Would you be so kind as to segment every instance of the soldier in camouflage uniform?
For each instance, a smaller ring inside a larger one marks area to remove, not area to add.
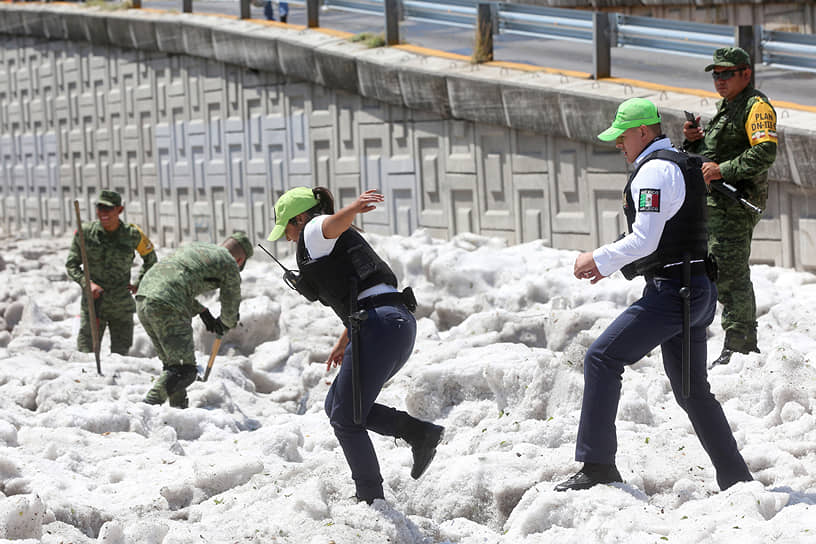
[[[157,261],[154,246],[137,225],[122,222],[119,217],[124,208],[120,195],[114,191],[102,190],[96,205],[97,221],[82,224],[96,315],[98,321],[100,341],[106,327],[110,329],[111,352],[126,355],[130,349],[133,339],[133,316],[135,306],[132,294],[137,292],[141,278]],[[76,347],[82,352],[93,352],[93,346],[79,239],[79,234],[75,233],[66,263],[68,276],[82,286],[80,327]],[[137,281],[131,284],[131,268],[134,258],[134,252],[138,252],[143,262]]]
[[[712,161],[703,164],[705,183],[720,179],[738,189],[748,201],[764,209],[768,194],[768,171],[775,159],[777,151],[776,114],[767,97],[751,85],[751,61],[747,52],[739,48],[721,48],[714,51],[713,62],[704,69],[712,72],[716,90],[724,98],[718,104],[717,112],[704,130],[699,126],[699,116],[696,124],[686,121],[683,128],[685,138],[684,147],[687,151],[703,155]],[[756,304],[750,276],[749,261],[753,229],[760,219],[759,215],[719,192],[710,192],[708,199],[709,251],[716,257],[719,267],[718,292],[722,306],[722,327],[725,333],[723,351],[713,364],[727,364],[733,352],[758,352],[756,326]]]
[[[168,399],[171,407],[185,408],[189,405],[185,388],[194,382],[197,373],[191,319],[196,315],[200,316],[207,330],[219,336],[237,325],[239,305],[241,296],[240,275],[246,261],[254,252],[246,233],[236,231],[219,246],[209,243],[195,242],[182,246],[174,254],[160,262],[145,275],[136,298],[136,306],[140,321],[156,349],[164,370],[144,399],[149,404],[161,404]],[[197,300],[197,296],[215,289],[220,290],[221,315],[217,319]]]

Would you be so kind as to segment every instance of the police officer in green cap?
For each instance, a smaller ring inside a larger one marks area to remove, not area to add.
[[[106,328],[110,328],[111,352],[126,355],[130,349],[133,339],[133,315],[135,308],[132,294],[137,292],[143,275],[158,261],[153,244],[137,225],[121,222],[120,215],[124,209],[121,196],[113,190],[102,190],[96,204],[97,221],[82,224],[91,282],[90,289],[95,303],[95,312],[99,325],[100,340]],[[93,352],[93,346],[85,287],[85,281],[78,233],[74,234],[66,263],[68,276],[83,287],[80,314],[80,326],[77,342],[78,351]],[[131,268],[135,253],[139,253],[143,261],[137,280],[131,283]]]
[[[186,408],[188,404],[186,389],[195,379],[197,372],[191,319],[198,314],[207,330],[219,336],[237,325],[241,295],[241,273],[246,262],[253,254],[253,247],[246,233],[239,231],[234,233],[220,245],[201,242],[194,242],[184,245],[155,266],[144,276],[135,302],[140,321],[151,340],[163,365],[163,371],[143,400],[149,404],[161,404],[168,400],[171,407]],[[217,318],[195,298],[199,295],[219,288],[221,312]]]
[[[724,47],[714,51],[713,60],[704,70],[712,73],[715,88],[723,99],[717,104],[717,111],[704,130],[700,125],[698,116],[695,123],[686,120],[683,129],[685,151],[703,155],[712,162],[702,164],[706,183],[720,179],[738,189],[748,201],[764,210],[768,192],[768,171],[775,159],[777,151],[776,112],[765,95],[753,87],[751,60],[747,52],[740,48]],[[709,246],[719,265],[718,293],[722,307],[722,327],[725,333],[724,347],[714,364],[727,364],[733,352],[759,352],[757,341],[756,305],[749,267],[752,233],[760,218],[758,214],[720,193],[711,191],[707,198],[708,212]]]
[[[588,349],[583,362],[584,391],[574,459],[584,464],[579,471],[555,487],[556,491],[583,490],[597,485],[623,481],[615,463],[617,448],[615,421],[624,370],[660,346],[663,366],[679,406],[684,410],[716,470],[716,477],[721,490],[752,478],[740,453],[721,406],[710,390],[706,369],[707,329],[715,316],[717,291],[707,268],[706,191],[698,158],[678,151],[662,133],[660,116],[653,102],[642,98],[632,98],[620,104],[612,125],[598,136],[601,141],[614,142],[634,168],[624,189],[624,212],[629,232],[619,240],[578,256],[574,266],[574,277],[595,283],[621,269],[627,279],[642,274],[646,280],[642,296],[613,321]],[[683,394],[683,340],[689,341],[688,395]],[[685,293],[690,297],[687,317],[684,310]],[[687,318],[688,336],[683,333]]]

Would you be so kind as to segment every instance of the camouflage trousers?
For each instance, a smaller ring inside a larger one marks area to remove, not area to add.
[[[717,282],[718,298],[723,307],[721,324],[725,334],[724,348],[732,351],[744,353],[758,351],[757,344],[756,302],[750,275],[749,262],[753,230],[759,220],[759,216],[737,206],[708,206],[708,215],[709,250],[717,260],[719,275]]]
[[[100,343],[106,329],[110,329],[110,347],[112,353],[127,355],[133,342],[133,332],[134,326],[132,309],[129,307],[120,311],[116,309],[111,310],[102,308],[98,298],[95,304],[95,311],[99,328],[99,335]],[[88,307],[83,296],[82,298],[80,316],[80,326],[77,338],[77,349],[81,352],[93,352],[93,344]]]
[[[159,300],[144,298],[137,296],[136,301],[137,314],[144,329],[150,338],[163,364],[163,372],[146,396],[145,401],[151,404],[160,404],[169,399],[171,406],[182,408],[187,407],[186,387],[195,381],[196,368],[193,333],[191,318]]]

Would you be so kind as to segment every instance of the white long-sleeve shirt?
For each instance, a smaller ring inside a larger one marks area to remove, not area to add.
[[[617,241],[597,248],[593,253],[593,258],[600,273],[607,277],[627,264],[653,253],[657,248],[667,221],[677,213],[685,200],[686,192],[685,182],[681,169],[674,162],[658,159],[649,161],[640,169],[630,185],[630,190],[636,213],[631,233]],[[636,168],[648,154],[661,149],[674,149],[668,138],[663,138],[652,143],[644,149],[634,162]]]

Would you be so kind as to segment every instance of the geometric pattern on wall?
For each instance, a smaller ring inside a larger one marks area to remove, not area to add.
[[[219,241],[234,229],[248,230],[256,241],[264,240],[274,220],[273,203],[284,190],[297,185],[325,185],[335,194],[338,208],[351,201],[364,189],[377,189],[386,195],[386,204],[359,218],[367,232],[409,234],[422,227],[436,237],[447,238],[462,232],[476,232],[520,243],[540,239],[554,247],[588,250],[609,241],[624,225],[619,203],[627,166],[618,152],[563,138],[436,116],[273,74],[199,58],[158,54],[87,44],[5,36],[0,51],[0,234],[12,233],[30,237],[66,234],[74,229],[73,199],[78,199],[85,219],[98,192],[110,187],[124,194],[127,220],[140,225],[158,245],[173,247],[186,240]],[[782,184],[777,184],[772,213],[760,224],[756,255],[764,262],[813,268],[816,243],[808,236],[815,220],[813,194],[792,201]]]

